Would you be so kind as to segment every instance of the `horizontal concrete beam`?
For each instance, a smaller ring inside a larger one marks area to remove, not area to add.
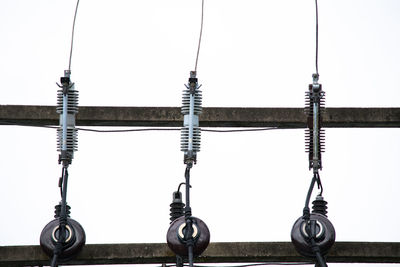
[[[283,262],[287,263],[294,262],[311,262],[310,259],[304,258],[297,253],[290,242],[244,242],[238,243],[234,242],[232,243],[211,243],[203,255],[195,259],[195,263],[227,263],[256,262]],[[82,265],[115,264],[170,263],[175,263],[175,256],[169,249],[166,244],[154,243],[149,244],[92,244],[86,245],[78,256],[63,265]],[[348,263],[400,263],[400,243],[362,242],[337,242],[331,250],[327,258],[327,262]],[[41,250],[40,246],[8,246],[4,247],[0,247],[0,267],[27,266],[36,266],[49,265],[50,260]]]
[[[271,127],[294,128],[305,128],[307,119],[303,108],[249,108],[227,107],[225,108],[213,107],[203,108],[203,112],[200,117],[200,127]],[[77,125],[82,126],[138,126],[161,127],[181,127],[183,118],[178,107],[97,107],[81,106],[77,115]],[[354,127],[400,127],[400,108],[326,108],[323,118],[323,127],[341,127],[345,128]],[[59,125],[59,117],[53,106],[0,105],[0,125],[17,124],[41,126],[46,125]]]

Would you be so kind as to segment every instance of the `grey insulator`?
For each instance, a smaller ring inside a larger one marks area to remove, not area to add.
[[[182,128],[181,129],[181,151],[186,152],[189,150],[189,127],[187,126]],[[201,129],[198,127],[194,127],[193,130],[193,137],[192,144],[193,150],[191,151],[198,152],[200,151],[201,133]]]
[[[60,126],[57,130],[57,150],[62,152],[63,142],[63,126],[65,122],[67,126],[66,141],[66,150],[72,154],[75,151],[77,151],[78,145],[78,132],[75,128],[75,117],[78,112],[78,102],[79,96],[78,91],[74,89],[74,84],[71,84],[69,89],[67,91],[67,97],[64,99],[63,88],[59,89],[57,92],[57,103],[56,112],[60,114]],[[67,102],[67,112],[66,121],[64,121],[64,117],[63,110],[64,100],[68,101]]]
[[[193,94],[194,104],[194,115],[198,115],[201,114],[202,110],[202,91],[198,89],[196,89],[194,95]],[[182,106],[181,111],[183,115],[185,115],[189,114],[190,110],[190,98],[191,92],[190,94],[190,89],[186,89],[184,90],[183,91],[182,102]]]

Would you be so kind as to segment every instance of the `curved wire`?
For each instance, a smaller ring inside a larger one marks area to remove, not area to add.
[[[183,182],[179,184],[177,192],[180,192],[180,189],[182,185],[187,185],[185,184],[187,183]],[[188,186],[191,188],[191,185]]]
[[[196,57],[195,68],[195,72],[197,72],[197,68],[199,55],[201,43],[202,37],[203,27],[204,11],[204,0],[202,0],[201,18],[201,24],[199,37],[197,53]]]
[[[79,3],[80,0],[77,0],[75,11],[73,22],[72,32],[71,41],[70,53],[69,60],[68,70],[71,71],[71,63],[72,59],[73,45],[74,38],[75,24],[76,19]]]
[[[77,127],[76,130],[89,132],[104,133],[112,133],[135,132],[158,131],[180,131],[181,128],[143,128],[129,129],[107,130],[102,130]],[[244,132],[266,131],[273,130],[288,129],[290,128],[274,127],[267,127],[263,128],[255,128],[233,129],[228,130],[212,129],[201,129],[202,132],[227,133]],[[36,125],[27,123],[23,123],[11,121],[1,121],[0,124],[5,125],[11,126],[30,127],[46,128],[53,129],[58,129],[58,126],[44,125]]]
[[[306,199],[305,204],[304,211],[308,210],[309,213],[309,204],[312,193],[315,185],[316,179],[316,175],[314,175],[310,184]]]

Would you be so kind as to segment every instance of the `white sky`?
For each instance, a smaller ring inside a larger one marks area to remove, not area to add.
[[[112,0],[82,0],[79,7],[72,64],[72,79],[80,93],[80,106],[180,106],[183,86],[194,66],[200,19],[201,0]],[[198,67],[198,79],[203,85],[203,106],[272,107],[304,107],[304,95],[315,69],[315,9],[313,0],[205,0],[204,32]],[[233,133],[202,133],[202,148],[192,172],[192,207],[194,216],[202,218],[210,228],[212,241],[289,241],[291,226],[301,214],[311,175],[304,149],[304,130],[278,130],[269,132]],[[172,193],[183,180],[184,167],[179,145],[180,132],[155,132],[106,134],[79,132],[79,149],[69,170],[68,202],[72,207],[71,214],[85,229],[88,243],[121,243],[164,242],[169,223],[169,207]],[[400,0],[319,0],[320,49],[319,60],[320,81],[326,93],[326,107],[400,107]],[[329,217],[335,227],[338,241],[381,241],[396,242],[400,240],[398,204],[400,200],[399,187],[400,129],[327,129],[322,178],[325,199],[329,202]],[[3,0],[0,4],[0,104],[56,105],[56,83],[68,65],[71,30],[75,1],[47,0]],[[56,133],[52,129],[0,126],[0,204],[2,212],[0,223],[0,245],[19,245],[38,244],[41,230],[53,217],[53,208],[60,198],[57,185],[61,167],[57,164]]]

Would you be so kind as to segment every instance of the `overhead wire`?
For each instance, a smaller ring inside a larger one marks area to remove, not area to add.
[[[74,16],[72,30],[71,40],[70,51],[69,61],[68,70],[71,71],[71,65],[72,57],[73,47],[74,37],[75,29],[75,25],[77,14],[78,9],[80,0],[77,0]]]
[[[101,133],[113,133],[136,132],[160,131],[180,131],[181,128],[169,128],[165,127],[161,128],[143,128],[129,129],[103,130],[77,127],[76,129],[80,131],[92,132]],[[265,127],[263,128],[256,128],[234,129],[221,130],[219,129],[206,129],[202,128],[202,132],[225,133],[246,132],[267,131],[272,130],[287,129],[289,128],[277,127]],[[58,129],[58,126],[44,125],[23,124],[21,123],[9,121],[1,121],[0,125],[1,124],[8,126],[32,127],[43,128],[54,129]]]
[[[196,54],[195,69],[194,67],[195,72],[197,72],[197,68],[199,55],[201,43],[202,37],[203,28],[204,12],[204,0],[202,0],[201,16],[200,31],[198,44],[197,55]]]
[[[57,85],[62,88],[62,110],[60,120],[60,127],[54,127],[46,125],[40,126],[44,128],[54,128],[62,131],[61,136],[59,135],[61,142],[60,148],[59,163],[63,165],[62,170],[62,175],[59,181],[59,184],[61,196],[61,203],[60,201],[61,208],[58,220],[59,237],[53,248],[53,255],[51,261],[51,267],[59,267],[58,261],[69,244],[66,242],[67,232],[68,215],[67,210],[67,195],[68,173],[68,166],[71,162],[72,158],[72,153],[67,152],[70,145],[67,140],[68,136],[67,123],[67,113],[69,110],[71,104],[72,109],[75,103],[73,101],[68,104],[68,99],[69,95],[73,99],[77,95],[68,90],[73,87],[73,83],[71,86],[69,79],[71,73],[71,69],[73,46],[75,29],[75,25],[79,4],[79,0],[77,0],[74,15],[72,28],[70,49],[68,66],[68,70],[65,71],[65,77],[60,78],[63,86]],[[62,80],[68,78],[68,80],[65,84]],[[37,125],[29,125],[33,127]]]

